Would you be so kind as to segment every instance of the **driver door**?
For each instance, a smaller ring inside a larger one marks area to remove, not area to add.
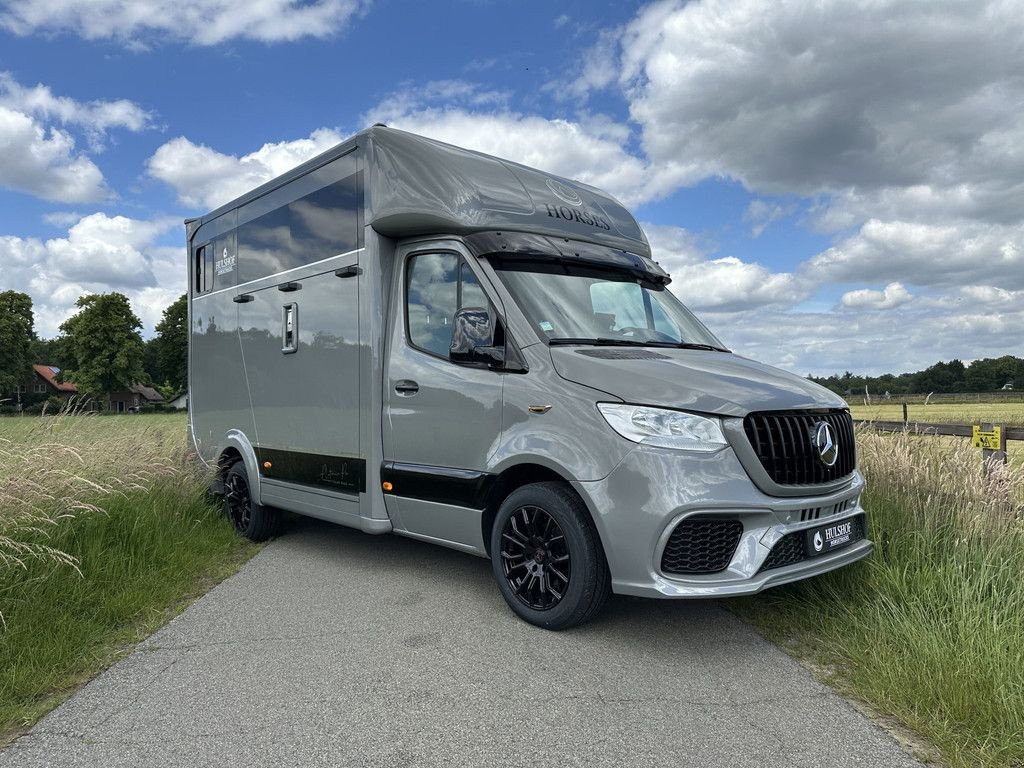
[[[391,483],[389,513],[397,506],[396,529],[418,537],[436,540],[474,551],[483,551],[480,519],[487,482],[488,457],[496,448],[501,432],[503,373],[482,366],[458,365],[448,359],[454,313],[462,307],[486,307],[495,323],[496,313],[467,255],[454,247],[417,247],[399,251],[395,266],[397,287],[392,312],[389,351],[385,375],[384,451],[385,463],[382,479]]]

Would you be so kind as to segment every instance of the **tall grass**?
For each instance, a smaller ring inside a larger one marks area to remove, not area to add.
[[[185,459],[185,420],[177,415],[149,417],[91,417],[66,414],[59,417],[0,419],[0,611],[5,619],[0,634],[0,741],[59,702],[65,694],[116,658],[121,649],[161,624],[190,597],[232,571],[256,550],[237,537],[205,495],[205,481]]]
[[[64,414],[56,417],[7,420],[6,438],[0,430],[0,569],[27,568],[29,561],[49,561],[78,569],[75,557],[47,543],[57,526],[80,515],[103,512],[97,502],[110,497],[148,488],[157,479],[180,474],[184,466],[163,424],[155,427],[148,425],[130,438],[118,425],[101,423],[108,420]],[[59,439],[65,432],[71,441]]]
[[[860,464],[868,483],[864,501],[877,551],[871,559],[822,577],[775,590],[738,606],[771,636],[830,671],[831,682],[895,718],[936,746],[951,766],[1024,766],[1024,471],[998,466],[987,480],[981,470],[979,452],[965,444],[863,432],[858,435]]]

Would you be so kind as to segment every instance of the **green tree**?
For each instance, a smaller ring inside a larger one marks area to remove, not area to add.
[[[142,323],[132,311],[127,297],[117,292],[106,294],[94,294],[80,297],[75,304],[81,309],[60,326],[65,336],[68,353],[72,359],[72,370],[63,372],[66,379],[74,382],[80,393],[95,395],[123,390],[143,378],[143,358],[144,344],[139,333]]]
[[[34,338],[34,318],[31,298],[26,294],[14,291],[0,292],[0,394],[6,394],[14,391],[15,387],[28,381],[32,371],[31,366],[33,362],[31,355]]]
[[[184,294],[164,310],[162,320],[156,326],[156,335],[150,343],[154,348],[157,375],[153,382],[169,388],[175,393],[183,392],[187,385],[187,349],[188,337],[187,296]]]
[[[73,361],[68,353],[66,339],[62,337],[57,337],[52,339],[45,339],[37,338],[33,341],[31,354],[33,363],[38,363],[46,365],[52,365],[62,369],[72,367]]]

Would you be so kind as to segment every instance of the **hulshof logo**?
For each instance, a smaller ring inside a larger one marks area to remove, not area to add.
[[[813,545],[816,552],[821,552],[823,547],[823,542],[820,531],[816,532],[813,538]]]
[[[232,255],[229,255],[228,249],[224,247],[222,258],[217,260],[215,264],[215,271],[216,275],[221,275],[232,271],[235,267],[236,261],[236,257]]]
[[[834,437],[832,427],[827,422],[821,421],[815,427],[815,431],[813,437],[813,442],[821,460],[826,466],[831,467],[836,464],[838,457],[839,449]]]
[[[582,206],[582,200],[579,194],[572,188],[560,182],[549,178],[546,182],[548,187],[558,198],[572,206]]]

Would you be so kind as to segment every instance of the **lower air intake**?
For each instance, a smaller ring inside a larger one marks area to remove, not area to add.
[[[661,562],[662,572],[672,574],[702,574],[715,573],[725,570],[731,561],[738,545],[743,529],[742,524],[737,520],[709,519],[687,519],[680,522],[673,531],[666,545]]]

